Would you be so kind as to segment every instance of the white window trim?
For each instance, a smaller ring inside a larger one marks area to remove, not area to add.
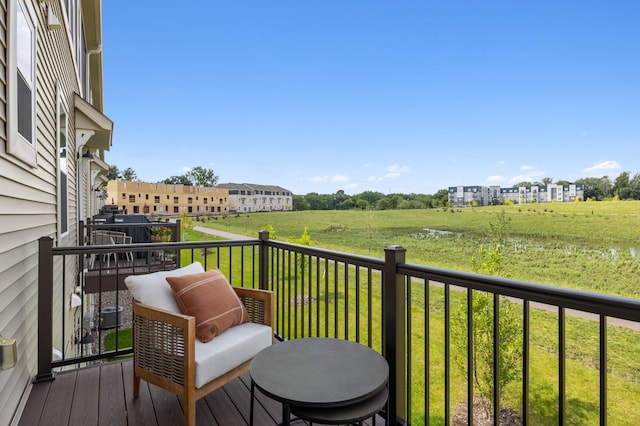
[[[70,215],[71,211],[70,206],[70,178],[69,167],[70,163],[74,157],[73,152],[70,148],[69,131],[70,122],[69,109],[62,95],[62,92],[59,84],[57,84],[56,125],[57,167],[57,196],[58,200],[57,204],[58,224],[59,241],[64,236],[68,235],[70,231]],[[67,170],[66,171],[67,176],[66,183],[67,186],[66,191],[67,200],[66,205],[67,210],[66,215],[67,224],[66,229],[66,233],[62,231],[63,227],[62,220],[62,198],[63,194],[62,189],[62,180],[60,174],[61,163],[59,154],[60,148],[60,138],[61,124],[60,119],[62,111],[64,111],[67,122],[65,127],[66,131]]]
[[[36,107],[36,80],[37,22],[34,18],[35,14],[30,5],[22,0],[10,0],[8,4],[9,28],[8,35],[8,57],[7,76],[8,94],[7,147],[7,152],[33,168],[37,167],[37,144],[35,111]],[[32,30],[32,44],[33,48],[31,65],[33,78],[32,97],[32,142],[28,141],[18,133],[18,96],[17,89],[18,85],[17,68],[17,16],[18,2],[22,7],[26,19]]]

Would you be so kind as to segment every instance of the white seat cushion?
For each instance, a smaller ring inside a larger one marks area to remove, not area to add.
[[[232,369],[251,359],[258,353],[272,344],[273,334],[272,328],[268,326],[249,322],[231,327],[207,343],[203,343],[196,339],[195,344],[195,387],[199,388]]]

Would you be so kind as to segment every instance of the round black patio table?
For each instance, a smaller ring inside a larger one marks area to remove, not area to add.
[[[314,421],[322,421],[322,412],[331,413],[343,412],[350,419],[358,415],[363,418],[371,416],[379,410],[378,403],[383,397],[382,406],[386,403],[386,388],[389,370],[386,360],[374,350],[360,344],[344,340],[328,338],[304,338],[275,344],[257,354],[251,362],[250,373],[252,383],[251,412],[251,422],[253,418],[253,398],[254,386],[267,396],[282,403],[283,407],[282,421],[285,426],[289,424],[292,405],[298,417],[304,418],[305,413],[313,413]],[[342,423],[341,419],[333,419],[338,423]]]

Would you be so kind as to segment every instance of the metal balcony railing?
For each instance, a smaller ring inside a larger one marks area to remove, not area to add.
[[[473,402],[481,389],[477,366],[490,373],[490,414],[495,425],[500,423],[500,407],[508,404],[525,423],[537,422],[536,400],[531,395],[531,386],[544,378],[555,384],[557,399],[552,417],[560,424],[575,422],[574,411],[567,401],[567,361],[574,356],[567,344],[574,321],[586,321],[595,328],[597,348],[593,367],[599,372],[597,400],[592,402],[602,425],[611,416],[608,377],[612,370],[608,340],[619,327],[640,334],[640,300],[623,298],[405,263],[405,249],[395,246],[386,247],[383,258],[375,258],[270,240],[264,230],[257,239],[229,241],[179,242],[53,247],[50,237],[40,239],[38,380],[49,380],[56,370],[131,354],[131,348],[108,350],[103,345],[105,333],[127,330],[126,320],[112,329],[102,330],[96,318],[104,307],[105,302],[122,306],[124,317],[130,309],[123,280],[128,275],[175,267],[199,260],[207,269],[219,268],[233,285],[273,290],[275,294],[274,331],[278,338],[331,337],[356,341],[382,353],[390,364],[390,416],[400,421],[415,424],[450,424],[460,404],[465,405],[469,424],[478,413]],[[533,332],[541,315],[545,324],[552,324],[553,336],[544,341],[557,364],[555,371],[532,372],[532,352],[541,346],[539,335]],[[519,356],[517,365],[507,364],[518,371],[516,383],[510,383],[507,391],[499,373],[507,366],[505,355],[509,351]],[[79,314],[69,315],[67,305],[70,290],[80,296]],[[515,326],[518,348],[507,347],[503,331]],[[85,267],[88,258],[113,253],[109,269],[100,259],[90,268]],[[51,347],[64,346],[59,359],[52,359]],[[479,332],[482,327],[488,328],[489,341],[480,341]],[[507,313],[514,313],[511,324],[503,322]],[[478,357],[482,350],[489,351],[489,360]],[[93,346],[87,347],[87,335],[93,336]],[[640,371],[640,359],[632,370]],[[479,322],[483,314],[489,325]],[[628,321],[621,326],[613,321]],[[125,256],[133,252],[133,261]],[[479,302],[486,303],[480,312]]]

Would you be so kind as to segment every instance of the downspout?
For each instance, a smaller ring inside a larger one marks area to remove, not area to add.
[[[89,50],[86,53],[86,62],[85,66],[86,70],[85,71],[87,76],[86,83],[86,87],[84,88],[86,92],[91,93],[91,99],[87,99],[93,104],[93,94],[91,90],[91,74],[90,57],[93,55],[102,53],[102,45],[100,42],[95,49]]]
[[[82,152],[84,147],[88,141],[95,133],[95,131],[86,129],[76,129],[76,141],[78,161],[77,174],[77,187],[78,195],[77,199],[78,207],[78,220],[86,220],[86,213],[84,207],[85,189],[82,184],[84,172]],[[86,82],[86,87],[83,88],[85,93],[90,91],[90,59],[91,55],[102,53],[102,44],[98,44],[96,48],[86,52],[86,57],[85,72],[87,77]],[[88,184],[88,188],[92,187],[90,168],[89,166]]]
[[[77,159],[78,157],[77,168],[77,187],[78,195],[77,199],[78,205],[78,220],[86,220],[85,216],[86,212],[84,211],[83,200],[84,202],[85,189],[82,183],[84,172],[83,161],[84,157],[82,152],[84,147],[88,141],[96,132],[92,130],[82,129],[76,129]],[[89,188],[91,186],[91,182],[89,180]],[[89,174],[89,179],[91,179],[90,172]]]

